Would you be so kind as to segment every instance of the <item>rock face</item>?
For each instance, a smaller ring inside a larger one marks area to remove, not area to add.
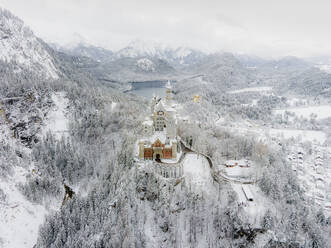
[[[52,104],[52,101],[47,91],[41,92],[42,91],[37,92],[29,91],[24,93],[21,97],[13,98],[9,98],[3,102],[4,109],[6,117],[6,121],[11,131],[14,138],[19,139],[22,143],[28,147],[31,147],[33,143],[38,143],[39,139],[37,136],[44,118],[47,114]]]
[[[59,73],[54,63],[52,56],[48,53],[44,43],[36,37],[33,33],[24,23],[24,22],[6,10],[0,9],[0,60],[15,65],[16,72],[19,72],[23,70],[27,70],[47,79],[59,79]]]

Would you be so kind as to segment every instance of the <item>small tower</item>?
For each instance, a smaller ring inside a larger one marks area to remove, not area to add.
[[[142,159],[144,158],[144,141],[139,141],[139,145],[138,143],[139,147],[139,158]]]
[[[172,144],[172,158],[175,159],[177,158],[177,141],[173,141]]]
[[[146,120],[142,123],[143,131],[143,135],[146,137],[151,136],[153,133],[154,128],[153,127],[153,121],[148,119],[144,119]]]
[[[176,135],[176,121],[174,115],[174,113],[172,112],[168,112],[167,115],[167,121],[166,128],[167,126],[166,133],[167,139],[175,139]]]
[[[168,81],[165,87],[166,89],[166,103],[170,103],[171,99],[172,101],[172,95],[171,97],[172,93],[172,86],[169,80]]]
[[[157,104],[157,98],[155,94],[153,94],[153,97],[151,101],[151,113],[154,113],[154,109],[156,104]]]

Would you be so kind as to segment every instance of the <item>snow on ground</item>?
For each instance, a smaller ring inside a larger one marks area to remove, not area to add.
[[[224,174],[228,177],[226,178],[241,179],[255,179],[256,177],[256,172],[254,166],[251,165],[250,167],[239,167],[241,166],[227,167],[223,166],[223,168]]]
[[[252,135],[256,137],[263,142],[268,140],[268,137],[281,139],[286,138],[284,139],[295,138],[300,138],[304,141],[309,141],[316,142],[322,144],[326,141],[326,134],[321,131],[308,130],[292,129],[278,129],[270,128],[259,126],[253,123],[247,122],[233,122],[228,126],[224,126],[223,127],[227,128],[230,132],[235,132],[236,134],[247,135]],[[222,126],[223,125],[219,121],[217,124]]]
[[[331,75],[331,65],[327,64],[323,64],[321,65],[316,65],[314,66],[320,69],[320,70],[326,72],[326,73],[330,73]]]
[[[111,105],[111,109],[113,112],[116,107],[118,103],[116,102],[112,102]]]
[[[309,119],[311,114],[315,114],[317,115],[317,119],[322,119],[326,118],[331,117],[331,106],[329,105],[322,105],[318,106],[310,106],[306,107],[288,108],[284,109],[274,110],[274,114],[281,114],[283,117],[285,112],[286,111],[295,113],[298,117],[303,117]]]
[[[183,165],[185,180],[191,185],[191,189],[197,193],[212,194],[212,193],[214,189],[212,182],[213,182],[213,177],[212,179],[210,168],[207,159],[203,156],[198,154],[188,153],[185,157],[183,163]]]
[[[272,129],[267,129],[266,132],[272,137],[279,138],[283,138],[287,139],[292,138],[301,138],[303,142],[304,141],[308,141],[317,142],[321,144],[325,142],[326,138],[326,134],[324,132],[320,131],[305,130],[289,129],[274,129],[270,128]]]
[[[46,123],[42,133],[43,133],[44,137],[49,131],[53,133],[57,139],[60,139],[63,135],[66,136],[68,132],[69,128],[69,121],[67,117],[66,116],[66,109],[68,106],[68,100],[65,96],[65,92],[57,92],[52,94],[52,99],[55,105],[54,107],[49,113],[47,117]]]
[[[272,207],[274,205],[268,201],[268,200],[257,186],[253,184],[245,184],[244,188],[245,187],[249,188],[249,189],[253,196],[253,201],[248,201],[243,190],[243,184],[231,183],[231,185],[233,189],[236,193],[238,197],[238,204],[243,207],[244,211],[246,212],[249,219],[249,223],[251,223],[254,225],[259,226],[261,222],[261,220],[264,216],[267,209]]]
[[[230,91],[226,92],[230,94],[235,94],[247,92],[263,92],[272,91],[272,87],[266,86],[264,87],[255,87],[245,88],[237,90]]]
[[[13,177],[9,177],[8,179],[0,181],[0,189],[6,194],[6,199],[4,202],[0,202],[0,247],[10,248],[27,247],[33,247],[36,242],[38,234],[39,226],[44,222],[45,216],[47,213],[46,209],[40,205],[34,204],[27,200],[17,188],[17,184],[25,181],[26,170],[20,167],[15,167],[14,169],[15,173]]]
[[[47,78],[54,79],[59,79],[58,71],[55,66],[51,55],[47,51],[44,46],[40,41],[26,25],[21,21],[14,17],[10,15],[0,13],[2,14],[1,23],[2,31],[5,38],[0,39],[0,59],[9,63],[18,64],[23,66],[28,69],[35,72],[40,72],[44,74]],[[4,33],[8,32],[8,34]]]

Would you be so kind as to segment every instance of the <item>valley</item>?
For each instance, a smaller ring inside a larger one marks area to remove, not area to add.
[[[284,57],[280,58],[260,58],[227,52],[206,52],[183,46],[168,46],[136,40],[115,51],[80,42],[74,46],[62,46],[41,40],[17,17],[5,9],[0,10],[0,46],[0,185],[0,247],[9,248],[23,247],[47,248],[70,247],[123,247],[180,248],[239,247],[258,248],[289,247],[329,247],[331,226],[331,76],[324,65],[311,58]]]

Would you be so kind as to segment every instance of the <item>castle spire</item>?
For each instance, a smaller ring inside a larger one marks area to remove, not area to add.
[[[170,81],[169,79],[165,87],[166,89],[166,102],[168,103],[170,102],[172,98],[171,93],[172,95],[172,86],[170,82]]]

